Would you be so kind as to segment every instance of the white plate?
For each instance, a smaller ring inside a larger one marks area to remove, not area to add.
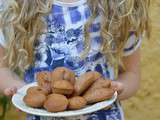
[[[91,113],[102,109],[108,106],[109,106],[116,100],[117,96],[117,92],[114,93],[113,97],[109,100],[108,100],[101,102],[91,105],[85,107],[85,108],[78,110],[70,110],[62,112],[58,112],[54,113],[48,112],[44,109],[31,108],[31,107],[26,106],[24,102],[23,103],[23,98],[25,95],[28,88],[32,86],[36,86],[37,85],[36,81],[35,83],[32,83],[25,86],[18,90],[16,94],[12,97],[12,102],[15,106],[16,107],[22,111],[30,114],[41,116],[59,117],[64,117],[75,116],[85,114]]]

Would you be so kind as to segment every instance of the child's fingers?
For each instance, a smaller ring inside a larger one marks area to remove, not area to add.
[[[4,91],[4,93],[6,96],[11,97],[14,93],[11,91],[13,90],[7,89]]]
[[[9,88],[8,88],[4,90],[4,95],[9,96],[10,96],[11,93]]]
[[[17,87],[12,87],[14,88],[11,88],[12,95],[14,95],[17,91]]]
[[[15,87],[11,87],[13,88],[8,88],[4,90],[4,94],[7,96],[11,97],[12,96],[17,92],[17,88]]]
[[[118,92],[119,95],[122,91],[123,91],[124,87],[122,83],[116,81],[112,81],[111,83],[111,87],[113,90]]]

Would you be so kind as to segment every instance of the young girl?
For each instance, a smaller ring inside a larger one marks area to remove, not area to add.
[[[141,42],[143,33],[149,34],[148,13],[149,0],[73,0],[6,0],[2,2],[4,6],[1,15],[0,28],[1,26],[0,53],[1,62],[0,67],[0,91],[4,92],[4,95],[11,96],[15,93],[17,89],[28,83],[34,82],[36,73],[45,70],[50,71],[58,67],[63,66],[73,70],[76,74],[78,76],[88,71],[98,71],[106,78],[113,80],[111,87],[117,91],[118,91],[118,100],[108,109],[104,109],[90,114],[73,117],[59,118],[42,117],[31,115],[27,115],[27,120],[124,120],[122,109],[119,103],[119,101],[127,99],[135,94],[139,87],[140,72],[139,68],[140,56],[140,49],[139,49]],[[13,71],[19,68],[24,74],[23,78],[25,82],[21,81],[19,77]]]

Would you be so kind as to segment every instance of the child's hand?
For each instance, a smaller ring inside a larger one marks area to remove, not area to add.
[[[6,88],[4,91],[4,95],[9,96],[7,97],[12,97],[17,91],[17,87],[9,87],[11,88]]]
[[[13,86],[15,87],[6,88],[4,91],[4,95],[6,96],[11,97],[17,92],[18,88],[19,87]],[[18,112],[22,112],[22,111],[16,108],[17,113]]]
[[[116,81],[112,81],[111,83],[111,87],[113,90],[118,92],[118,94],[121,94],[123,92],[124,88],[124,87],[123,83]]]
[[[5,96],[11,97],[16,93],[18,89],[24,86],[26,84],[23,82],[17,82],[17,85],[12,86],[5,89],[4,90],[3,92]]]

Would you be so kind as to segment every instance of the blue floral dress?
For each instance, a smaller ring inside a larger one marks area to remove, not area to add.
[[[39,41],[35,46],[35,66],[28,69],[25,73],[24,78],[26,83],[30,83],[36,81],[35,74],[40,71],[46,70],[50,71],[58,67],[63,66],[68,68],[74,71],[77,76],[87,71],[97,71],[101,73],[104,77],[109,79],[114,80],[115,75],[114,74],[114,69],[108,64],[107,60],[104,56],[100,51],[100,48],[102,41],[100,34],[100,23],[101,17],[97,15],[97,17],[89,29],[91,37],[91,48],[88,55],[85,59],[81,60],[80,57],[80,53],[82,53],[84,49],[84,26],[86,22],[91,15],[90,9],[87,4],[87,0],[79,0],[78,2],[70,3],[65,3],[55,0],[52,6],[52,11],[48,16],[44,18],[48,26],[44,33],[40,36]],[[73,117],[63,118],[55,118],[43,117],[31,115],[27,115],[27,120],[124,120],[122,109],[118,102],[115,102],[110,109],[102,110],[95,112],[91,114]],[[134,32],[131,32],[129,39],[124,49],[124,56],[130,55],[132,53],[140,46],[141,39],[135,37]],[[0,31],[0,44],[5,47],[5,40],[2,31]]]

